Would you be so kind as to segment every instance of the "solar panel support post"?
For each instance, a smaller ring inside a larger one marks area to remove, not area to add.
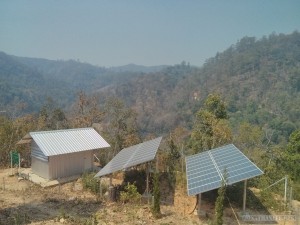
[[[109,179],[109,200],[112,201],[113,201],[113,191],[112,178],[112,174],[110,174]]]
[[[148,204],[150,204],[149,193],[149,178],[150,168],[149,170],[150,165],[147,161],[146,166],[146,193]]]
[[[243,201],[243,213],[245,213],[246,207],[246,194],[247,184],[247,180],[244,180],[244,186]]]
[[[198,194],[197,195],[197,214],[199,218],[201,214],[201,193],[200,193]]]

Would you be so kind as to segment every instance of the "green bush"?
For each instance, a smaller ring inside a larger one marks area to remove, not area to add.
[[[141,194],[137,191],[137,187],[133,184],[127,183],[127,185],[125,187],[125,191],[121,191],[120,194],[120,200],[124,203],[128,202],[135,203],[139,202],[141,199]]]
[[[95,174],[96,173],[84,173],[82,177],[82,181],[83,187],[84,189],[89,190],[93,193],[96,194],[100,193],[100,180],[94,178]],[[108,186],[106,184],[101,184],[102,192],[103,193],[104,193],[108,190]]]

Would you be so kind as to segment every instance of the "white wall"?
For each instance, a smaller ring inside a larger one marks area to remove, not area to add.
[[[54,156],[50,156],[49,159],[49,177],[52,179],[67,177],[75,175],[81,174],[87,170],[89,170],[93,169],[93,151],[83,151],[85,152],[81,152],[66,154]]]

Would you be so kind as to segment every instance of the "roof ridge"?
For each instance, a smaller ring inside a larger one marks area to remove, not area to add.
[[[94,129],[96,131],[93,127],[87,127],[85,128],[77,128],[65,129],[53,130],[37,131],[29,132],[29,134],[45,133],[55,133],[68,131],[72,131],[85,130]]]

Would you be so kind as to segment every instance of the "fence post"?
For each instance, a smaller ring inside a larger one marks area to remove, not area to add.
[[[300,225],[300,207],[297,208],[296,221],[296,225]]]
[[[5,192],[5,178],[3,176],[3,189]]]

